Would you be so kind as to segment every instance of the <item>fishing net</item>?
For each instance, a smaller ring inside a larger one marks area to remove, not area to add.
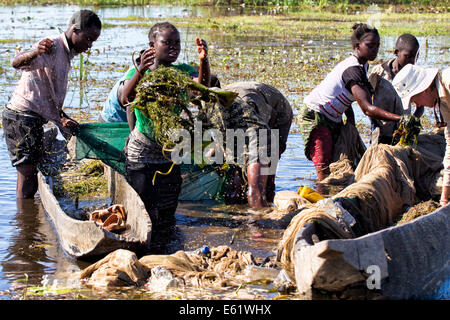
[[[340,132],[333,149],[332,163],[330,165],[330,175],[320,182],[323,184],[338,185],[349,185],[354,182],[354,171],[367,149],[362,140],[356,127],[352,124],[348,122],[341,127]]]
[[[297,238],[297,234],[308,222],[316,222],[328,239],[344,239],[357,237],[386,228],[394,224],[408,208],[413,206],[421,199],[431,197],[442,167],[442,158],[431,152],[421,152],[411,147],[395,146],[380,144],[368,148],[355,171],[355,182],[327,200],[327,207],[322,200],[308,208],[301,211],[295,216],[286,230],[280,243],[278,253],[278,260],[289,270],[293,270],[293,262],[294,246]],[[353,225],[344,222],[346,213],[350,214],[355,220]]]
[[[128,123],[115,122],[113,123],[88,123],[80,124],[78,134],[71,143],[75,144],[74,159],[78,161],[84,158],[101,160],[107,165],[111,167],[116,171],[123,175],[126,173],[125,164],[126,157],[122,151],[125,145],[127,137],[130,133]]]
[[[120,249],[113,252],[107,256],[83,270],[80,274],[80,279],[87,279],[87,286],[98,287],[141,286],[148,279],[151,274],[152,269],[159,267],[169,270],[172,275],[181,280],[184,284],[196,287],[208,287],[219,288],[227,286],[237,286],[241,283],[235,277],[243,273],[246,266],[257,264],[252,254],[246,251],[238,251],[226,246],[219,246],[210,249],[210,253],[203,255],[183,251],[179,251],[170,255],[147,255],[138,260],[135,254],[131,251]]]
[[[122,175],[126,176],[125,162],[126,158],[123,149],[130,131],[127,123],[116,123],[92,123],[80,124],[78,135],[69,143],[69,149],[72,149],[72,157],[77,161],[86,158],[100,160]],[[201,166],[193,164],[182,164],[180,167],[183,180],[179,200],[196,201],[198,200],[221,199],[217,197],[225,178],[217,173],[214,166],[210,165]]]

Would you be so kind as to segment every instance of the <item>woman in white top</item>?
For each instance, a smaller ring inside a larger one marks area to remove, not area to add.
[[[339,134],[342,123],[342,116],[344,112],[349,122],[355,125],[354,114],[351,106],[353,102],[357,101],[363,112],[367,116],[382,120],[399,121],[401,116],[386,111],[373,105],[371,101],[371,93],[372,89],[367,77],[368,63],[376,58],[380,43],[380,39],[377,29],[364,24],[356,24],[352,27],[354,31],[351,38],[354,53],[338,64],[327,76],[304,100],[304,105],[299,114],[299,123],[305,147],[305,154],[308,159],[313,161],[316,169],[318,181],[321,181],[329,175],[329,165],[332,159],[333,147]]]

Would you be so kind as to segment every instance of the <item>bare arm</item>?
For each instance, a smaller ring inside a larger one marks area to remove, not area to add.
[[[150,69],[150,67],[155,65],[154,54],[154,49],[148,48],[142,53],[141,58],[141,62],[132,78],[128,80],[125,80],[118,90],[118,96],[119,102],[123,105],[121,106],[125,106],[130,102],[134,100],[136,93],[135,89],[140,80],[146,71]]]
[[[400,121],[401,116],[396,114],[391,113],[371,104],[371,97],[369,91],[365,88],[356,84],[351,87],[352,93],[362,110],[365,115],[371,117],[381,120],[394,121]]]
[[[41,55],[45,53],[49,54],[54,44],[50,39],[45,39],[40,41],[37,47],[37,48],[26,51],[21,52],[14,57],[11,64],[14,68],[18,69],[25,66],[28,66],[36,57]]]
[[[208,52],[207,45],[206,41],[202,39],[196,38],[196,40],[197,48],[200,60],[199,72],[199,76],[197,80],[199,83],[204,85],[208,87],[210,87],[210,66],[208,56]]]
[[[126,108],[127,117],[127,121],[129,125],[130,131],[133,131],[135,127],[136,119],[135,113],[132,110],[132,108],[129,104]]]

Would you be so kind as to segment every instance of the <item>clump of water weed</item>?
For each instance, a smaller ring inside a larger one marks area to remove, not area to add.
[[[399,225],[412,221],[417,218],[428,214],[435,211],[435,210],[439,208],[439,204],[435,201],[434,200],[430,200],[425,202],[421,202],[408,210],[406,213],[404,213],[400,220],[395,225]]]
[[[93,161],[88,161],[83,164],[79,169],[80,170],[78,171],[83,173],[87,176],[93,176],[97,177],[103,175],[104,171],[104,167],[103,163],[99,160],[91,160]]]
[[[417,137],[420,132],[422,127],[419,119],[411,115],[404,115],[400,121],[398,128],[393,135],[400,136],[399,142],[397,143],[398,145],[407,146],[417,145]]]
[[[104,171],[104,166],[102,162],[98,160],[91,160],[85,161],[79,166],[69,165],[68,166],[65,172],[62,172],[55,182],[53,190],[56,196],[78,198],[83,199],[106,196],[108,192],[108,189],[106,177],[103,175]]]
[[[136,99],[132,102],[132,107],[142,112],[144,116],[150,119],[152,127],[152,135],[164,146],[170,148],[174,146],[177,141],[173,141],[171,136],[174,130],[181,129],[192,131],[194,126],[194,118],[189,108],[189,103],[194,100],[199,100],[209,102],[216,102],[220,101],[225,106],[230,105],[236,97],[238,93],[210,89],[194,81],[179,71],[174,68],[164,67],[159,67],[156,71],[146,73],[136,88]],[[189,89],[200,94],[192,100],[189,96]],[[188,119],[179,116],[183,110],[187,114]]]

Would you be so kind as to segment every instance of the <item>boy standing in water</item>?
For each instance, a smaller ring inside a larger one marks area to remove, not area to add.
[[[411,113],[410,107],[403,108],[401,101],[391,83],[395,76],[402,68],[408,64],[415,64],[418,56],[419,44],[418,40],[412,34],[402,34],[397,40],[395,47],[394,53],[396,57],[373,67],[372,71],[369,77],[369,81],[374,89],[373,99],[373,103],[383,109],[392,113],[401,115]],[[377,120],[371,116],[372,131],[378,127],[380,128],[379,143],[391,144],[394,132],[397,128],[397,123],[391,121]],[[413,114],[418,118],[423,114],[424,108],[420,105]]]
[[[22,71],[22,76],[14,92],[3,113],[3,126],[7,145],[12,165],[17,169],[17,185],[16,190],[17,198],[33,198],[38,189],[37,168],[43,154],[43,125],[49,121],[54,122],[59,128],[66,139],[68,139],[78,123],[66,115],[62,109],[67,91],[68,75],[73,57],[90,49],[101,33],[101,21],[95,13],[89,10],[81,10],[73,14],[69,22],[69,26],[66,32],[46,38],[34,44],[31,50],[18,53],[12,60],[12,66]]]
[[[140,196],[152,218],[152,222],[155,224],[173,216],[177,207],[182,180],[179,165],[175,165],[163,155],[162,146],[155,139],[152,133],[153,127],[151,120],[146,117],[138,109],[132,111],[131,106],[127,106],[127,119],[131,131],[126,149],[127,158],[126,163],[127,177],[130,184]],[[141,54],[139,67],[130,70],[125,77],[123,84],[118,91],[119,102],[124,106],[134,100],[136,93],[136,87],[145,73],[154,71],[160,66],[173,67],[187,74],[203,85],[210,86],[210,71],[206,41],[197,38],[196,42],[200,61],[199,71],[187,64],[175,64],[181,50],[180,41],[180,35],[176,27],[167,22],[155,24],[149,31],[149,47]],[[153,185],[153,179],[157,171],[168,174],[158,174]]]

